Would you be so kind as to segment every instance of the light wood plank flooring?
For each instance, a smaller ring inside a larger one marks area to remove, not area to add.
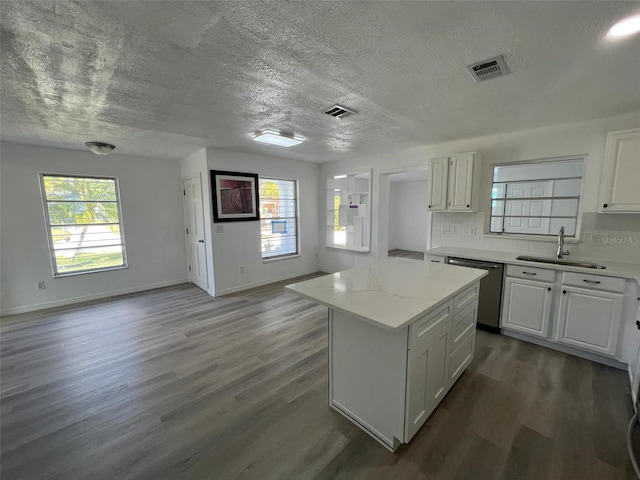
[[[624,441],[625,426],[632,412],[626,373],[503,336],[478,331],[476,359],[411,443],[393,455],[327,406],[327,335],[326,309],[284,292],[282,283],[215,299],[189,284],[84,305],[3,318],[1,328],[1,465],[2,480],[75,479],[436,479],[632,479]]]
[[[406,250],[398,249],[388,250],[388,257],[400,257],[418,260],[424,260],[424,253],[422,252]]]

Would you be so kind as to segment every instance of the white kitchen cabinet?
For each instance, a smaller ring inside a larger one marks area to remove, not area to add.
[[[516,278],[507,277],[505,282],[502,321],[502,328],[508,329],[543,338],[548,338],[552,310],[553,282],[545,282]]]
[[[640,190],[638,186],[640,182],[640,129],[635,129],[616,132],[610,132],[607,136],[599,209],[600,213],[640,213]]]
[[[428,207],[430,211],[443,211],[447,209],[447,196],[448,182],[449,158],[439,158],[435,159],[430,159],[428,165],[429,186],[428,199]]]
[[[480,167],[481,158],[478,152],[470,152],[445,158],[429,159],[429,180],[428,205],[429,211],[461,211],[465,212],[476,211],[478,207],[479,193]]]
[[[618,335],[622,316],[623,294],[563,285],[558,319],[557,342],[602,354],[612,356],[616,354],[618,343]]]
[[[451,335],[451,319],[445,322],[432,334],[415,348],[409,351],[407,379],[407,407],[405,431],[405,441],[408,442],[415,434],[446,394],[450,385],[449,378],[449,363]]]
[[[433,263],[438,263],[445,264],[446,257],[442,256],[434,255],[427,254],[429,255],[426,255],[426,261]]]

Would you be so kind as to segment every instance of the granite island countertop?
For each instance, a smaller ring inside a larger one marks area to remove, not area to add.
[[[418,318],[487,275],[487,271],[400,258],[393,258],[387,260],[288,285],[285,289],[316,302],[381,328],[391,331],[401,330]]]

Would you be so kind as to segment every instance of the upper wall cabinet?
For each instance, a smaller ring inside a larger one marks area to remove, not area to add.
[[[370,209],[371,203],[370,170],[356,173],[336,175],[327,179],[327,223],[326,246],[361,252],[370,252]]]
[[[598,211],[602,213],[640,213],[640,190],[638,186],[640,182],[640,129],[628,130],[608,133],[606,143],[602,182],[600,193],[600,203]]]
[[[478,210],[479,194],[480,166],[481,160],[480,153],[472,152],[444,158],[429,159],[429,202],[428,207],[430,211],[458,211],[469,212]]]

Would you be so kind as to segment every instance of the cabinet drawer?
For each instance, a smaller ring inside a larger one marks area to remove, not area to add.
[[[454,384],[466,368],[471,362],[474,356],[475,340],[476,337],[475,332],[473,332],[450,357],[449,366],[449,373],[450,385]]]
[[[453,306],[453,302],[450,301],[438,308],[433,312],[426,315],[409,326],[409,349],[413,348],[423,341],[441,325],[452,317]]]
[[[507,265],[507,276],[516,277],[527,278],[533,280],[553,282],[555,279],[555,271],[553,270],[543,269],[534,267],[515,265]]]
[[[579,273],[565,272],[563,275],[562,283],[566,285],[573,285],[585,288],[592,288],[600,290],[605,290],[623,293],[625,289],[625,279],[620,278],[608,277],[597,275],[583,274]]]
[[[445,262],[445,258],[444,256],[430,255],[426,255],[426,259],[428,262],[435,263],[439,263],[444,264]]]
[[[475,331],[477,314],[478,300],[476,299],[473,303],[469,305],[462,311],[458,314],[454,316],[452,323],[452,343],[451,352],[456,351],[459,346],[464,342],[471,333]]]
[[[456,315],[477,299],[479,295],[479,291],[480,285],[478,281],[477,283],[465,290],[455,296],[453,302],[453,314]]]

